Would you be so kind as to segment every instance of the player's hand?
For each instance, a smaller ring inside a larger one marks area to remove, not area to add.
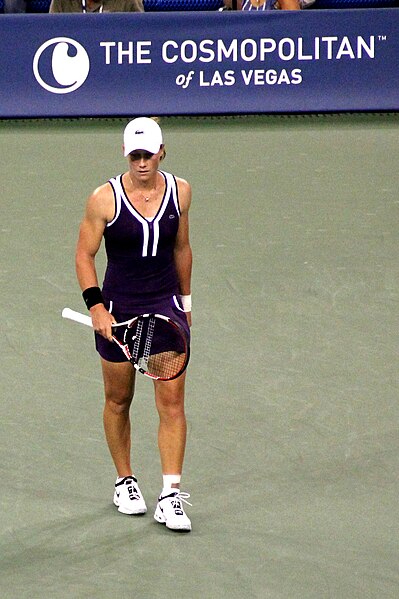
[[[107,310],[103,304],[97,304],[90,309],[91,318],[92,318],[93,329],[105,338],[112,342],[112,327],[115,323],[115,319],[111,313]]]

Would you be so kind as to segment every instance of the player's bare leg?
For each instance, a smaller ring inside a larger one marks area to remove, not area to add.
[[[184,395],[185,373],[173,381],[154,381],[156,405],[159,417],[158,443],[160,454],[162,470],[162,474],[181,474],[182,470],[186,443],[186,430],[187,428],[184,407]]]
[[[186,421],[184,409],[184,393],[185,373],[176,380],[165,382],[155,381],[155,397],[160,421],[158,435],[158,440],[163,476],[163,487],[154,515],[156,521],[173,530],[187,532],[191,531],[191,521],[184,512],[183,502],[188,503],[189,494],[180,492],[180,481],[183,465],[186,441]]]
[[[129,411],[134,392],[135,376],[135,372],[132,366],[129,362],[115,363],[101,359],[104,383],[105,397],[105,403],[103,417],[105,434],[109,449],[119,477],[124,477],[132,474],[130,457],[131,447],[131,428]]]
[[[113,363],[101,359],[102,364],[105,394],[104,419],[104,429],[109,449],[118,473],[115,485],[113,501],[119,512],[130,515],[140,515],[146,513],[147,508],[136,478],[132,474],[130,459],[131,445],[131,428],[129,412],[134,392],[135,372],[129,362],[121,363]]]

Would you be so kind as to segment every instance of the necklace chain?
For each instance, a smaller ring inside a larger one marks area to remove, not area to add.
[[[143,192],[139,191],[140,194],[143,200],[147,203],[151,200],[151,196],[153,192],[155,192],[157,188],[157,184],[155,182],[155,186],[149,190],[148,195],[145,195]],[[133,187],[134,187],[134,185],[131,177],[129,172],[129,178]]]
[[[141,193],[141,195],[143,198],[145,202],[149,202],[151,197],[151,195],[149,196],[143,196],[145,195]]]

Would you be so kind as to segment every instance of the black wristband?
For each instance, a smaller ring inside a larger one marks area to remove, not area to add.
[[[83,291],[82,296],[85,302],[86,306],[88,310],[95,305],[100,304],[104,304],[104,300],[101,291],[99,287],[89,287]]]

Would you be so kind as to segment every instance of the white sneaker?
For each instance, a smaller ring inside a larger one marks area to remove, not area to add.
[[[113,498],[114,505],[118,507],[118,511],[124,514],[133,515],[137,515],[146,513],[147,509],[145,502],[138,485],[136,477],[128,476],[121,479],[117,479],[115,486],[114,500]]]
[[[159,497],[158,502],[154,516],[155,520],[161,524],[165,524],[168,529],[179,531],[191,531],[191,522],[185,513],[183,507],[182,502],[186,503],[191,506],[192,504],[186,500],[191,496],[187,493],[183,493],[176,489],[168,495]]]

